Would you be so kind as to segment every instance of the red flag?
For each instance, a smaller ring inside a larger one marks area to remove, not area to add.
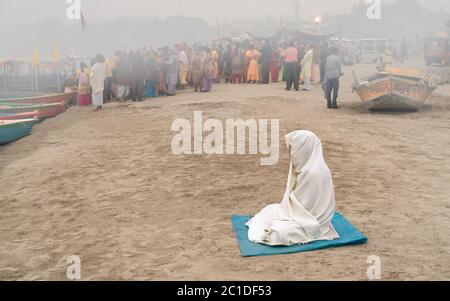
[[[82,31],[85,31],[86,27],[86,21],[82,12],[81,13],[81,25]]]

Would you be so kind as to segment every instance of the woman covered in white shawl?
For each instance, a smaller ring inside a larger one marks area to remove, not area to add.
[[[323,158],[322,145],[319,139],[314,133],[307,131],[296,131],[286,135],[286,141],[290,152],[291,160],[287,186],[283,201],[279,204],[269,205],[247,223],[249,228],[248,237],[250,241],[273,246],[286,246],[298,244],[306,244],[310,242],[321,240],[333,240],[339,238],[331,222],[335,212],[335,205],[334,188],[331,173]]]

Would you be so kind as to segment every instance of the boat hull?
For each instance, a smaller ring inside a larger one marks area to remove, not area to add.
[[[31,131],[33,126],[37,121],[33,119],[23,119],[25,120],[0,121],[0,145],[6,144],[17,140],[29,135]]]
[[[53,117],[65,111],[65,107],[62,103],[42,104],[18,104],[4,103],[0,103],[0,114],[17,114],[29,112],[37,111],[38,113],[36,117],[40,119],[44,119]]]
[[[435,87],[426,83],[402,78],[394,76],[388,76],[390,77],[383,78],[355,87],[355,90],[366,107],[371,110],[396,110],[415,111],[420,109],[435,89]]]
[[[29,119],[38,118],[39,112],[40,111],[31,111],[33,112],[17,113],[0,113],[0,120],[12,120],[25,119]]]
[[[16,98],[0,99],[1,104],[2,103],[19,103],[40,104],[44,104],[61,103],[65,105],[67,105],[72,97],[74,96],[74,93],[66,93],[62,94],[57,94],[43,95],[28,97],[20,97]]]

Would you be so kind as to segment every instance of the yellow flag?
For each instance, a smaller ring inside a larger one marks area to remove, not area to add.
[[[52,54],[53,58],[55,61],[59,61],[61,58],[59,48],[55,45],[53,48]]]
[[[37,66],[39,63],[39,52],[38,48],[35,48],[34,53],[32,59],[32,63],[33,67]]]

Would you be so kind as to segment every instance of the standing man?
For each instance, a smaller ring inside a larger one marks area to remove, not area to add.
[[[270,78],[270,69],[272,58],[272,50],[268,42],[264,40],[261,50],[261,69],[262,79],[261,79],[263,84],[269,84]]]
[[[131,79],[132,101],[142,101],[145,87],[145,60],[141,52],[141,50],[137,50],[131,58],[131,75],[132,73]]]
[[[91,78],[92,90],[92,94],[93,104],[95,108],[94,112],[95,111],[101,110],[103,106],[103,99],[104,87],[106,76],[105,63],[105,59],[103,55],[99,54],[96,57],[95,62],[92,68]]]
[[[290,47],[286,49],[284,54],[285,58],[286,74],[286,90],[291,90],[293,84],[296,91],[299,91],[299,77],[297,73],[298,59],[298,51],[293,42],[292,41],[289,45]]]
[[[340,78],[343,74],[342,72],[340,59],[339,57],[337,48],[333,47],[330,50],[330,54],[326,61],[325,74],[326,88],[327,108],[338,109],[337,102],[338,94],[340,82]]]

